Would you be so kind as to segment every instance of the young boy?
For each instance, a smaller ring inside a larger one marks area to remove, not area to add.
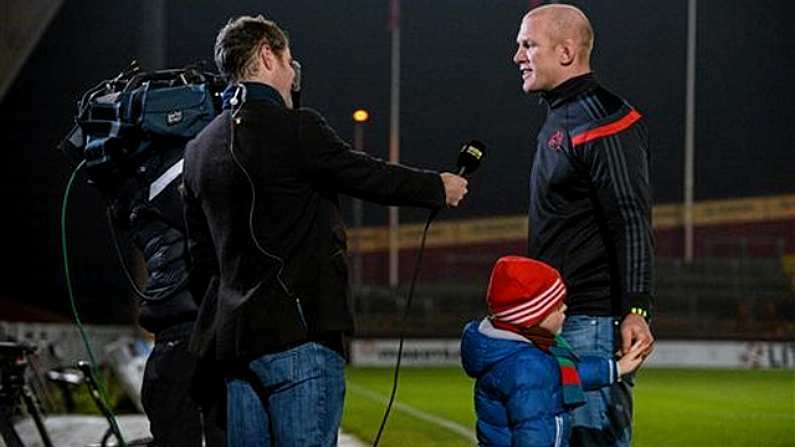
[[[544,263],[519,256],[506,256],[498,260],[493,269],[487,293],[488,316],[479,322],[475,321],[466,324],[461,344],[462,363],[467,374],[476,379],[474,400],[477,417],[477,435],[480,446],[568,446],[571,424],[570,410],[584,403],[584,390],[593,390],[621,380],[621,376],[635,371],[642,362],[648,346],[635,345],[618,360],[587,356],[576,356],[559,334],[565,318],[565,286],[558,271]]]

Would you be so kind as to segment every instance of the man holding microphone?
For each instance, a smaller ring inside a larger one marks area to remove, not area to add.
[[[293,109],[291,93],[296,74],[287,36],[275,23],[260,16],[235,18],[220,30],[215,45],[215,59],[220,72],[230,83],[223,112],[188,145],[185,155],[184,176],[185,213],[192,260],[193,296],[204,297],[190,347],[196,354],[222,363],[227,371],[228,442],[235,446],[335,446],[342,411],[345,386],[343,336],[353,330],[344,227],[337,195],[344,194],[385,205],[421,207],[431,209],[457,205],[466,193],[467,180],[451,173],[439,173],[390,164],[350,149],[318,113],[310,109]]]

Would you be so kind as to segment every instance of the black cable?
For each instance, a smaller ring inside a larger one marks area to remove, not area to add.
[[[418,278],[428,230],[433,219],[438,215],[439,209],[435,209],[430,213],[424,228],[420,246],[418,252],[406,304],[400,326],[400,330],[399,345],[390,398],[382,421],[375,439],[373,443],[373,447],[377,447],[381,437],[391,410],[396,394],[404,344],[406,323],[413,298],[416,282]]]

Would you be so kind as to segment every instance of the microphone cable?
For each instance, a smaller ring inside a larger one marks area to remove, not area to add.
[[[424,228],[410,285],[409,293],[400,326],[399,344],[392,388],[386,410],[375,439],[372,447],[377,447],[382,435],[396,395],[405,337],[405,329],[419,273],[428,231],[431,223],[442,209],[437,207],[429,215]],[[485,144],[478,140],[472,140],[462,145],[457,162],[458,169],[457,175],[462,176],[473,172],[479,167],[485,151]]]
[[[381,423],[375,439],[373,443],[373,447],[377,447],[389,416],[396,395],[399,375],[405,338],[405,329],[415,289],[417,279],[419,275],[422,258],[424,251],[428,230],[431,223],[439,213],[440,208],[432,211],[429,215],[424,228],[419,249],[418,251],[406,304],[400,324],[401,329],[399,339],[399,344],[395,369],[394,372],[392,388],[389,400]]]

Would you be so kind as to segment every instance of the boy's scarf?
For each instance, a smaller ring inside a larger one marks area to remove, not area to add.
[[[559,335],[554,337],[554,344],[549,347],[549,353],[553,355],[558,362],[561,376],[561,384],[564,406],[570,409],[577,407],[585,403],[585,397],[579,375],[575,366],[579,360],[566,340]]]
[[[517,333],[532,341],[535,346],[555,357],[559,365],[561,377],[561,388],[565,408],[572,409],[585,403],[585,397],[580,378],[576,368],[579,359],[567,341],[559,335],[555,335],[543,328],[536,326],[521,328],[503,322],[491,320],[494,327]]]

